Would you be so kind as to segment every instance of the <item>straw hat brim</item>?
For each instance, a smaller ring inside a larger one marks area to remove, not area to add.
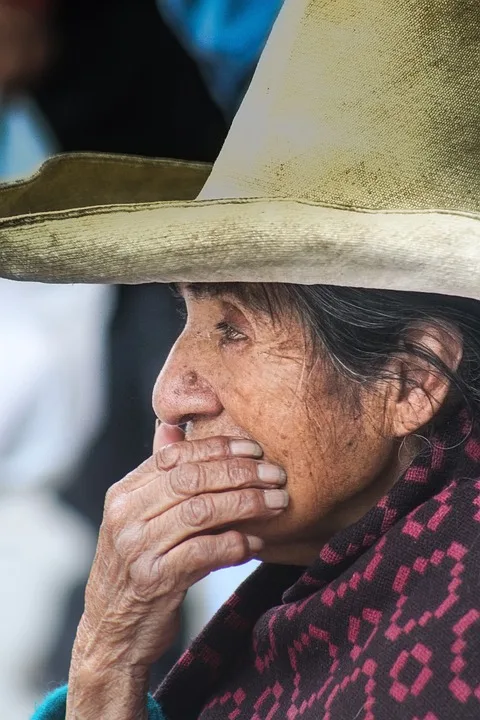
[[[361,208],[334,206],[288,198],[243,198],[220,200],[186,200],[196,195],[210,173],[207,165],[151,160],[77,156],[72,165],[72,158],[54,160],[31,180],[5,188],[0,199],[4,217],[0,219],[0,270],[4,277],[48,282],[125,283],[166,282],[284,282],[306,284],[327,284],[448,294],[480,298],[480,216],[476,213],[432,211],[374,211]],[[109,204],[78,207],[79,202],[108,197]],[[143,202],[146,193],[169,197],[169,201]],[[138,202],[111,202],[119,196],[132,198]],[[135,184],[138,162],[143,182]],[[70,197],[75,186],[75,198]]]

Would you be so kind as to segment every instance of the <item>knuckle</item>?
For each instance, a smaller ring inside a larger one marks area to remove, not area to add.
[[[182,448],[182,443],[173,443],[162,448],[154,455],[156,468],[159,472],[170,469],[176,466],[180,460]]]
[[[208,460],[217,460],[225,458],[229,456],[229,442],[227,437],[216,436],[196,441],[186,442],[184,441],[167,445],[160,449],[154,456],[157,471],[161,471],[170,470],[181,463],[191,463],[200,462]]]
[[[172,493],[176,496],[185,497],[198,494],[205,489],[205,476],[204,469],[196,464],[186,464],[178,467],[171,471],[170,476],[170,485]]]
[[[194,538],[189,542],[188,555],[188,570],[193,571],[204,566],[208,561],[210,556],[209,549],[209,538]]]
[[[197,528],[212,522],[213,520],[215,509],[212,497],[199,495],[191,498],[183,503],[179,507],[183,524],[189,527]]]
[[[229,445],[227,437],[213,436],[194,441],[184,443],[185,447],[184,462],[200,462],[212,460],[219,460],[229,456]]]
[[[129,566],[129,575],[136,593],[141,592],[147,588],[151,583],[153,564],[151,560],[146,554],[142,554],[137,558],[133,560]]]
[[[250,517],[253,515],[263,513],[265,509],[265,505],[262,499],[260,491],[250,490],[245,490],[245,491],[232,494],[232,499],[231,501],[234,506],[231,511],[235,513],[240,517],[245,518]]]
[[[144,598],[153,593],[158,594],[168,593],[174,586],[174,579],[170,573],[164,571],[162,567],[164,558],[159,558],[150,552],[144,552],[131,562],[129,567],[129,571],[136,597]]]
[[[247,557],[248,553],[245,540],[242,534],[237,531],[229,531],[216,536],[209,536],[194,538],[189,542],[188,559],[185,570],[188,575],[192,576],[202,571],[208,571],[221,568],[229,565],[239,563]]]
[[[239,559],[246,555],[246,542],[243,535],[237,531],[230,531],[217,537],[218,548],[217,553],[219,557],[230,560],[238,558]]]
[[[211,570],[215,569],[221,565],[217,560],[217,548],[214,537],[200,537],[192,539],[185,544],[186,555],[185,560],[182,564],[181,576],[179,577],[180,585],[183,589],[187,589],[196,582],[207,575]]]
[[[114,547],[118,555],[128,564],[130,564],[137,561],[142,552],[142,537],[141,528],[137,525],[129,525],[119,529],[114,538]]]
[[[177,565],[173,562],[168,554],[162,555],[156,557],[153,564],[153,573],[157,583],[158,592],[164,595],[168,595],[178,590],[180,585],[179,578],[179,573]]]
[[[118,485],[118,482],[117,484],[111,485],[108,489],[105,496],[105,508],[109,507],[109,505],[113,502],[120,492]]]
[[[204,441],[207,454],[209,459],[220,459],[228,456],[229,452],[229,448],[228,439],[224,437],[218,436],[207,438]]]
[[[234,487],[242,487],[252,482],[253,477],[252,464],[247,461],[238,459],[225,463],[226,473],[230,484]]]
[[[105,503],[104,517],[103,521],[106,526],[111,529],[115,529],[123,526],[127,513],[128,498],[126,494],[115,488]]]

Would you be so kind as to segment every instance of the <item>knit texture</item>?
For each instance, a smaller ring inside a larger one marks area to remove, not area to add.
[[[47,696],[41,704],[36,710],[31,720],[65,720],[66,708],[66,703],[68,688],[66,685],[57,689]],[[147,701],[148,715],[148,720],[165,720],[164,716],[159,706],[150,694]],[[98,720],[102,720],[99,715]]]
[[[178,663],[156,695],[168,720],[401,720],[472,720],[480,717],[480,435],[478,427],[472,428],[464,412],[449,421],[391,490],[361,521],[334,536],[309,569],[264,565],[240,587]]]

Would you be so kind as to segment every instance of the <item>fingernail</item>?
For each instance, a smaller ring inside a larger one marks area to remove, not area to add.
[[[256,443],[254,441],[238,439],[234,439],[229,442],[230,450],[231,454],[237,456],[258,457],[262,457],[263,451],[261,447]]]
[[[250,550],[252,554],[256,554],[262,550],[264,546],[264,542],[259,538],[255,536],[247,536],[246,538]]]
[[[280,467],[275,465],[262,463],[258,465],[257,472],[258,478],[263,481],[269,482],[273,482],[283,484],[286,482],[287,477],[286,473],[284,469]]]
[[[266,506],[271,509],[281,509],[287,507],[289,502],[289,498],[288,493],[284,490],[266,490],[264,493]]]

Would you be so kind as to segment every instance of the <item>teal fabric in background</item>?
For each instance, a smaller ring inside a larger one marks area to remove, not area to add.
[[[54,691],[46,697],[44,701],[36,710],[30,720],[65,720],[67,690],[67,686],[62,686]],[[148,714],[148,720],[166,720],[158,705],[151,695],[149,695],[147,704]],[[101,720],[100,715],[98,720]]]
[[[54,141],[34,103],[27,97],[22,96],[11,100],[7,103],[0,98],[0,182],[13,180],[28,175],[36,170],[56,149]]]
[[[282,4],[284,0],[157,0],[157,4],[162,15],[190,54],[197,62],[214,99],[228,118],[233,115],[241,101],[245,90]]]

